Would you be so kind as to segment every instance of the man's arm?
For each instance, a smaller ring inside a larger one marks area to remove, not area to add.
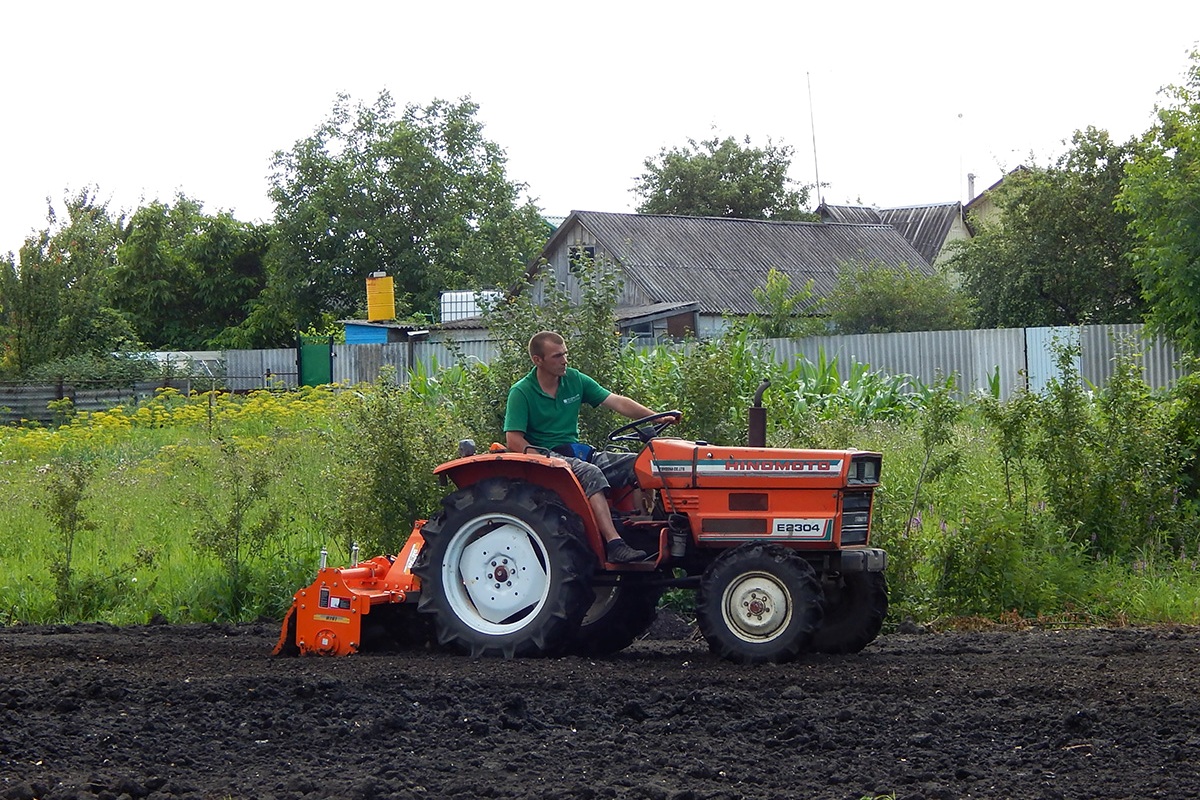
[[[525,452],[525,449],[530,446],[523,431],[505,431],[507,449],[511,452],[521,453]]]
[[[614,411],[634,420],[653,415],[654,411],[626,396],[612,393],[599,405],[603,407]]]

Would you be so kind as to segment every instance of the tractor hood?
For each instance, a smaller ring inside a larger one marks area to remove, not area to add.
[[[882,456],[877,453],[855,450],[809,450],[739,446],[719,446],[676,439],[657,439],[640,454],[635,466],[642,486],[695,487],[745,486],[751,484],[765,487],[802,485],[807,488],[837,488],[851,485],[874,486],[878,484]]]

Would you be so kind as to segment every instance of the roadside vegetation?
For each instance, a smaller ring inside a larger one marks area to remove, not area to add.
[[[746,440],[746,409],[760,380],[768,376],[769,445],[797,447],[856,447],[884,452],[883,488],[878,497],[873,540],[890,553],[891,624],[909,617],[922,624],[1103,624],[1200,622],[1200,536],[1197,532],[1200,378],[1190,373],[1170,392],[1153,395],[1140,378],[1134,353],[1124,356],[1103,391],[1083,385],[1064,347],[1058,377],[1044,394],[961,396],[951,376],[933,386],[839,362],[776,365],[745,332],[733,331],[722,339],[641,350],[581,334],[571,354],[581,362],[614,351],[606,381],[656,408],[684,410],[678,435],[732,443]],[[411,376],[401,384],[388,374],[373,385],[189,396],[167,389],[140,406],[70,416],[61,426],[0,428],[0,501],[6,510],[0,523],[0,621],[7,623],[193,621],[280,619],[294,590],[310,580],[323,546],[334,563],[348,559],[356,543],[364,556],[397,551],[415,519],[433,512],[443,491],[430,471],[455,453],[458,439],[500,440],[496,409],[513,373],[525,367],[515,358]],[[587,421],[587,437],[596,442],[617,420],[598,416]]]

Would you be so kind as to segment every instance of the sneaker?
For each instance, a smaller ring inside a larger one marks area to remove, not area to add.
[[[648,553],[630,546],[622,538],[617,538],[606,543],[606,558],[611,563],[628,563],[642,561],[648,558]]]

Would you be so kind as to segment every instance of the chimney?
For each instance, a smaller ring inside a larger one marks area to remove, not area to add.
[[[975,195],[975,173],[968,173],[967,177],[968,181],[968,194],[967,196],[968,202],[974,199]]]

